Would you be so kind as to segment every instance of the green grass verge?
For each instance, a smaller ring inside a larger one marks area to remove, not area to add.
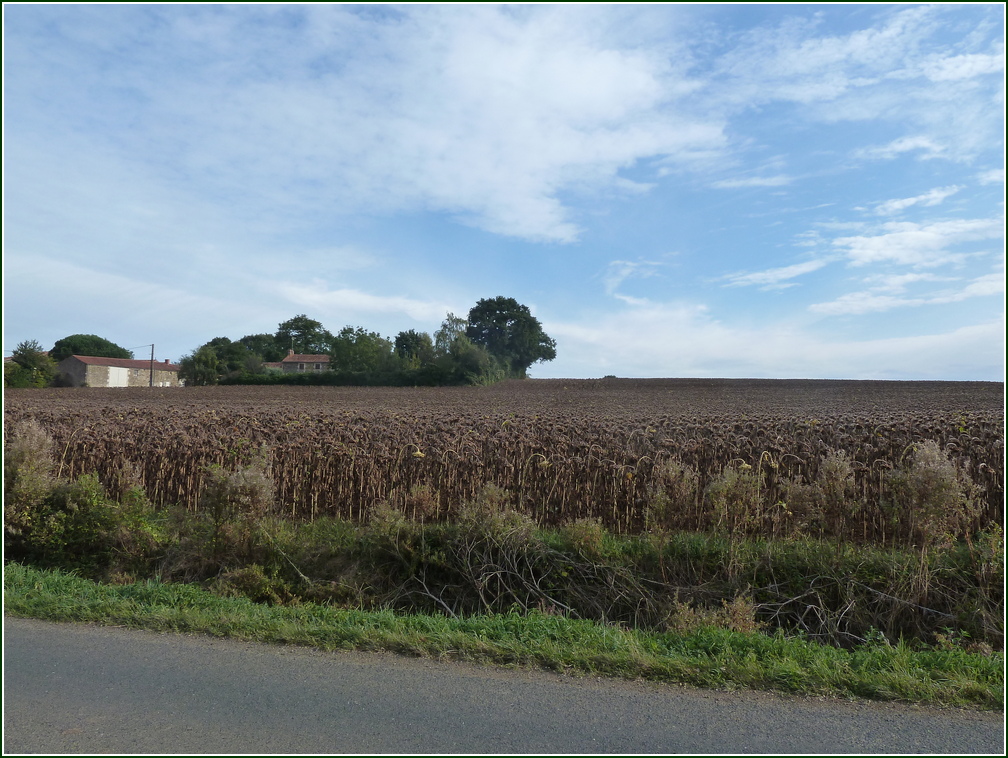
[[[749,688],[801,694],[893,700],[940,706],[960,706],[998,710],[1004,708],[1004,654],[983,655],[956,649],[917,651],[904,644],[871,643],[849,651],[779,634],[737,633],[708,626],[686,634],[649,632],[537,613],[487,615],[456,619],[426,615],[398,615],[390,611],[366,612],[307,603],[291,606],[262,605],[243,598],[223,598],[192,585],[151,582],[106,586],[57,570],[41,570],[13,563],[4,567],[4,614],[55,621],[115,624],[133,628],[203,634],[257,642],[305,645],[325,650],[348,649],[397,652],[411,655],[501,665],[533,666],[566,673],[640,679],[721,689]]]

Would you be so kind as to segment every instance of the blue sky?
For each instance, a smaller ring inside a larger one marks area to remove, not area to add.
[[[73,333],[96,333],[138,353],[176,360],[212,338],[275,331],[280,322],[304,312],[331,330],[357,325],[391,338],[402,330],[435,331],[448,312],[464,316],[478,299],[506,295],[528,305],[557,345],[557,360],[531,367],[533,377],[742,377],[1004,380],[1005,9],[1002,4],[952,4],[224,5],[3,5],[4,111],[3,336],[5,355],[26,338],[50,345]]]

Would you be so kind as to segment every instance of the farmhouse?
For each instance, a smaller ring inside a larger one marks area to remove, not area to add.
[[[330,356],[326,355],[310,354],[296,354],[290,349],[287,356],[280,361],[280,367],[284,373],[320,372],[330,369]]]
[[[71,355],[58,363],[58,370],[70,386],[107,387],[137,387],[141,386],[172,387],[182,386],[179,377],[179,365],[170,363],[167,359],[162,362],[143,360]]]

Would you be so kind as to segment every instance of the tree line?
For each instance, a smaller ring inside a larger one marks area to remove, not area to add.
[[[234,341],[227,337],[216,337],[180,359],[180,378],[188,386],[219,384],[302,384],[419,385],[484,384],[509,378],[524,378],[531,364],[556,358],[556,345],[527,307],[512,298],[498,297],[480,300],[464,318],[449,313],[434,334],[414,330],[400,331],[392,340],[360,327],[347,326],[335,334],[303,313],[279,324],[276,332],[247,335]],[[51,350],[45,352],[39,342],[30,339],[19,344],[4,369],[4,387],[34,387],[59,386],[67,382],[57,369],[58,362],[71,355],[134,359],[132,352],[94,334],[74,334],[57,341]],[[287,373],[271,368],[289,354],[329,357],[329,371]]]
[[[556,358],[556,345],[527,307],[510,298],[481,299],[464,318],[449,313],[434,334],[414,330],[400,331],[392,340],[358,326],[347,326],[335,334],[303,313],[279,324],[276,332],[247,335],[235,341],[225,337],[214,338],[186,356],[180,361],[180,377],[187,385],[228,384],[314,384],[403,385],[485,384],[508,378],[524,378],[531,364]],[[328,356],[329,370],[287,373],[273,369],[267,364],[280,362],[291,352],[297,355]]]

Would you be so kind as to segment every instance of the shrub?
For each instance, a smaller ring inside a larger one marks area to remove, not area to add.
[[[504,489],[494,484],[486,484],[474,497],[463,501],[456,510],[455,517],[462,531],[468,534],[496,541],[527,543],[532,542],[534,535],[535,523],[531,517],[516,510],[513,505],[510,494]]]
[[[677,456],[665,460],[656,466],[653,473],[654,483],[648,492],[648,503],[645,509],[645,523],[647,529],[671,529],[680,521],[686,521],[690,510],[695,508],[699,489],[699,476],[694,466],[684,464]]]
[[[247,555],[253,546],[255,531],[273,505],[275,488],[274,482],[268,471],[265,456],[260,456],[249,465],[228,471],[217,465],[208,466],[204,490],[200,501],[201,511],[209,516],[212,527],[211,541],[214,560],[221,566]]]
[[[601,560],[605,554],[605,544],[607,532],[598,518],[580,518],[562,527],[561,532],[566,543],[582,558],[590,560]]]
[[[853,463],[845,451],[830,450],[819,464],[817,475],[813,482],[805,483],[798,477],[784,483],[784,495],[790,523],[790,535],[814,534],[823,537],[829,525],[836,535],[844,534],[844,521],[858,506]]]
[[[915,446],[910,460],[889,473],[886,482],[886,505],[892,520],[900,525],[906,525],[907,535],[914,544],[924,549],[933,546],[950,544],[965,533],[967,528],[979,512],[979,491],[965,472],[958,468],[936,441],[927,440]]]
[[[673,601],[671,612],[665,622],[665,630],[679,634],[688,634],[705,627],[717,627],[740,633],[758,632],[764,630],[767,624],[756,619],[757,606],[748,596],[740,594],[735,596],[732,600],[722,599],[720,607],[707,607],[682,601],[677,594]]]
[[[57,482],[41,501],[16,509],[17,523],[5,526],[8,532],[5,536],[6,557],[31,562],[45,567],[54,566],[80,568],[89,570],[107,566],[110,561],[116,533],[119,524],[115,504],[106,497],[103,487],[95,475],[83,475],[72,482]]]
[[[38,422],[30,420],[15,427],[5,441],[3,467],[4,515],[4,542],[7,549],[17,554],[23,549],[27,549],[39,530],[46,528],[41,522],[40,507],[55,484],[53,473],[52,440]]]
[[[730,535],[741,535],[758,528],[762,520],[762,502],[761,498],[762,480],[761,474],[749,464],[742,462],[732,462],[725,466],[721,473],[711,481],[706,490],[705,495],[711,505],[717,529],[723,529]]]

